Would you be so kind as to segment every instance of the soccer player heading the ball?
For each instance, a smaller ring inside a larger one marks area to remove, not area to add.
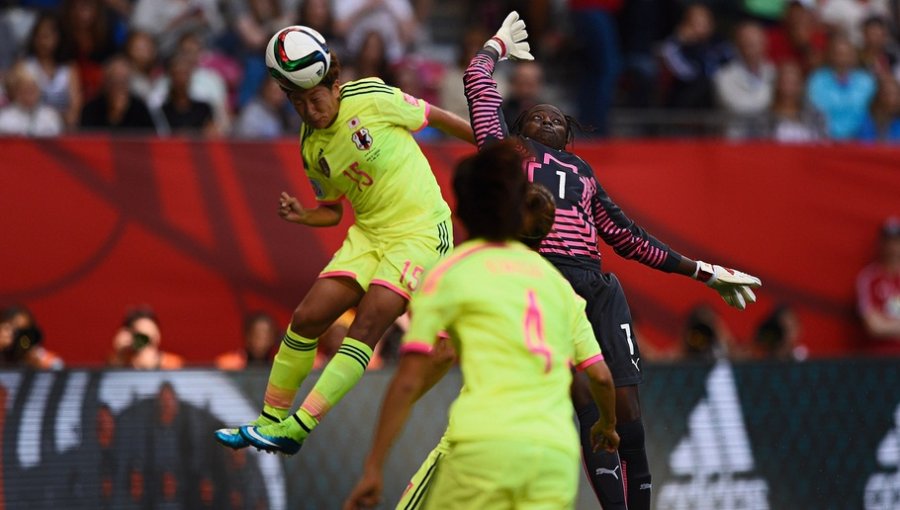
[[[342,198],[351,204],[356,218],[343,244],[295,310],[273,362],[260,416],[245,427],[216,430],[217,441],[232,448],[254,447],[271,452],[296,453],[308,435],[363,375],[376,344],[393,320],[402,314],[424,271],[451,251],[453,244],[450,212],[426,159],[411,133],[428,125],[470,143],[474,138],[468,121],[402,92],[377,78],[366,78],[341,84],[339,59],[332,55],[320,81],[309,88],[290,86],[290,81],[279,81],[303,123],[300,136],[302,160],[318,203],[314,208],[305,207],[293,196],[283,192],[279,199],[279,215],[286,221],[313,227],[336,226],[343,216]],[[312,369],[318,337],[351,306],[358,310],[343,343],[295,414],[289,415],[298,388]]]
[[[540,235],[540,228],[523,229],[525,210],[534,208],[525,202],[527,182],[521,170],[522,160],[513,143],[496,144],[459,163],[452,183],[457,200],[456,214],[472,237],[429,272],[411,302],[411,324],[403,341],[401,362],[385,395],[373,443],[365,463],[363,476],[345,503],[344,510],[373,507],[381,498],[383,465],[414,404],[434,378],[432,358],[438,332],[447,331],[459,355],[464,385],[450,412],[446,438],[450,445],[434,476],[424,508],[446,510],[534,508],[572,509],[577,492],[579,446],[568,397],[572,378],[571,363],[588,374],[592,396],[601,412],[590,433],[593,448],[616,451],[614,384],[584,310],[584,303],[558,271],[537,253],[515,240],[525,229]]]
[[[650,503],[651,477],[644,444],[644,434],[639,402],[638,385],[642,380],[640,353],[634,334],[631,315],[621,285],[614,274],[602,272],[598,237],[620,255],[661,271],[679,273],[701,281],[719,293],[728,304],[742,310],[756,299],[753,290],[761,285],[760,279],[744,273],[682,256],[655,238],[625,215],[600,185],[590,165],[565,148],[573,139],[573,120],[554,106],[545,104],[534,106],[515,119],[508,131],[501,109],[502,99],[492,75],[497,62],[505,59],[532,60],[524,23],[514,11],[506,18],[498,31],[473,58],[464,76],[464,84],[477,144],[482,149],[512,134],[521,152],[526,154],[524,170],[529,181],[544,185],[556,198],[556,219],[553,230],[540,244],[538,251],[560,270],[578,294],[587,301],[587,314],[614,378],[616,386],[617,430],[622,442],[617,453],[592,453],[589,442],[589,428],[597,420],[597,411],[579,383],[573,386],[573,398],[582,429],[582,443],[588,476],[605,510],[626,509],[633,510],[648,510]]]

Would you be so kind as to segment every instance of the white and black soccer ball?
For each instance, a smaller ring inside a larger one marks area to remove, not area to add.
[[[309,89],[317,85],[329,70],[331,61],[331,55],[324,38],[319,32],[308,27],[296,25],[283,28],[273,35],[267,45],[265,59],[270,75],[276,79],[282,87],[289,90],[298,88]]]

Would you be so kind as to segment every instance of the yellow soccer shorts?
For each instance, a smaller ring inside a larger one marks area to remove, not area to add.
[[[450,444],[443,435],[437,446],[431,451],[417,471],[410,480],[395,509],[396,510],[422,510],[425,506],[429,491],[434,480],[441,460],[449,451]]]
[[[320,274],[319,278],[330,277],[348,277],[354,279],[366,292],[372,284],[389,288],[408,300],[421,281],[425,272],[453,249],[452,223],[449,217],[433,226],[400,235],[382,236],[378,237],[354,225],[350,227],[343,244]]]
[[[448,453],[441,458],[424,507],[427,510],[469,510],[473,509],[510,510],[555,510],[572,509],[577,495],[579,464],[577,454],[549,446],[519,441],[474,441],[452,444]]]

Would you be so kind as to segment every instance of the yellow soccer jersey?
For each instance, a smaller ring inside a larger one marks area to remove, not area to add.
[[[577,456],[578,442],[572,418],[572,406],[569,394],[571,380],[570,363],[583,367],[602,359],[600,348],[585,314],[585,304],[559,272],[541,256],[517,242],[491,243],[477,240],[461,244],[454,253],[431,270],[410,303],[412,322],[404,339],[403,352],[429,351],[440,330],[448,332],[459,353],[464,387],[451,409],[447,437],[451,442],[499,439],[533,442],[558,447]]]
[[[301,130],[301,151],[307,175],[320,202],[327,203],[346,197],[353,207],[356,225],[373,234],[401,233],[426,225],[435,225],[450,216],[450,209],[444,200],[426,158],[411,133],[425,127],[430,106],[424,101],[408,95],[376,78],[367,78],[342,85],[339,113],[333,124],[326,129],[314,129],[305,125]]]

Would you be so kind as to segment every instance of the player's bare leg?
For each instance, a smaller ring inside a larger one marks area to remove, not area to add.
[[[273,362],[265,395],[262,413],[249,425],[267,425],[279,422],[289,415],[297,390],[311,371],[315,358],[318,338],[343,312],[359,303],[364,293],[354,279],[342,278],[319,278],[292,314],[292,319]],[[220,443],[231,448],[242,448],[249,445],[235,427],[217,430],[215,436]]]
[[[337,404],[350,389],[355,386],[365,371],[375,346],[387,329],[406,308],[406,299],[388,288],[373,284],[359,303],[356,316],[348,331],[348,335],[335,355],[325,368],[317,382],[295,414],[276,425],[260,427],[241,427],[240,432],[252,445],[264,450],[292,454],[297,452],[305,439],[333,406]]]

